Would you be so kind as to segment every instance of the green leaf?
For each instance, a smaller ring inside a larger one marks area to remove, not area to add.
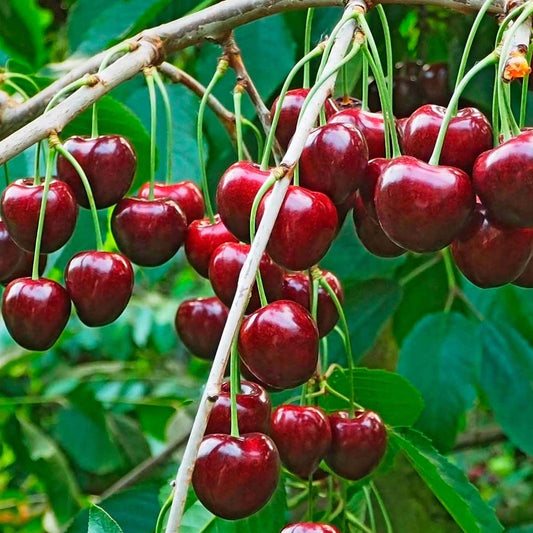
[[[427,316],[419,322],[405,340],[401,350],[398,368],[398,372],[407,378],[422,394],[425,406],[416,427],[429,436],[440,451],[448,451],[453,446],[457,434],[459,421],[464,412],[471,407],[476,397],[476,387],[481,359],[481,340],[473,324],[462,315],[455,313],[438,313]]]
[[[392,426],[410,426],[415,423],[423,409],[423,400],[418,391],[403,377],[395,373],[382,370],[362,368],[355,368],[353,374],[353,380],[355,396],[355,401],[364,407],[378,413],[386,423]],[[336,369],[328,379],[328,383],[334,390],[349,398],[350,392],[349,372],[342,369]],[[332,411],[347,408],[347,402],[332,394],[319,397],[319,404],[328,411]]]
[[[400,432],[390,432],[390,439],[397,444],[406,456],[416,471],[465,533],[496,533],[504,530],[498,521],[493,510],[482,499],[479,493],[474,486],[470,484],[463,472],[435,450],[428,439],[413,429],[407,429]]]
[[[139,464],[150,456],[150,447],[137,421],[127,416],[115,413],[109,413],[107,417],[110,431],[114,439],[119,445],[129,460],[130,464],[134,466]]]
[[[508,326],[485,321],[480,325],[483,342],[483,352],[480,385],[498,421],[506,434],[514,444],[529,454],[533,454],[533,413],[528,407],[533,401],[533,350],[520,334]]]
[[[113,518],[103,509],[100,507],[94,505],[90,508],[89,515],[88,533],[123,533],[123,531]]]
[[[214,522],[218,519],[209,511],[198,501],[197,501],[188,508],[184,515],[180,529],[180,533],[205,533],[214,530]]]

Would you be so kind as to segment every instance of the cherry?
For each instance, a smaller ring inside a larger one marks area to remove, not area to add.
[[[293,388],[304,383],[310,379],[315,371],[318,358],[318,330],[311,317],[305,308],[294,302],[286,300],[281,300],[269,304],[248,316],[244,321],[241,327],[238,342],[238,347],[242,362],[247,366],[249,370],[263,382],[269,386],[280,389]]]
[[[513,281],[525,270],[533,252],[533,229],[520,228],[502,225],[487,218],[485,211],[479,203],[469,224],[456,240],[451,245],[452,254],[456,264],[464,275],[475,284],[484,288],[500,286]]]
[[[530,259],[521,275],[514,280],[513,283],[515,285],[526,288],[533,288],[533,261]]]
[[[1,198],[1,208],[3,220],[11,237],[17,245],[28,251],[34,251],[40,210],[43,193],[44,185],[33,185],[33,179],[19,179],[5,188]],[[66,183],[54,179],[51,180],[45,213],[45,218],[41,246],[41,253],[50,253],[59,249],[68,241],[74,231],[78,211],[78,207],[71,189]]]
[[[78,162],[83,169],[91,186],[96,206],[99,209],[108,207],[120,201],[128,191],[132,183],[136,171],[137,161],[134,149],[127,139],[118,135],[105,135],[94,138],[76,136],[68,138],[63,145]],[[67,183],[72,189],[79,204],[88,209],[90,205],[83,184],[76,170],[64,156],[58,155],[57,168],[58,179]]]
[[[319,192],[310,191],[302,187],[294,186],[289,186],[287,193],[274,226],[267,248],[269,254],[275,262],[290,270],[305,270],[316,264],[323,258],[330,246],[337,232],[338,216],[334,205],[327,196]],[[259,222],[264,212],[265,202],[271,193],[267,193],[259,206],[258,218]]]
[[[300,159],[300,184],[308,189],[324,193],[336,204],[340,204],[356,191],[361,183],[368,161],[368,148],[361,132],[349,124],[330,123],[312,130],[308,138]]]
[[[458,110],[455,117],[451,119],[446,135],[439,162],[443,165],[459,168],[467,173],[471,173],[476,158],[483,152],[490,149],[493,145],[492,129],[488,120],[480,111],[471,107]],[[402,140],[402,146],[404,153],[422,160],[428,162],[432,154],[443,119],[447,108],[435,105],[429,104],[421,107],[412,114],[406,124]]]
[[[328,119],[336,113],[341,110],[355,108],[362,108],[362,101],[354,97],[350,96],[340,96],[332,100],[331,98],[327,100],[325,105],[326,119]]]
[[[285,274],[283,284],[281,298],[293,301],[298,303],[310,311],[311,307],[310,296],[310,281],[308,273],[298,272]],[[338,321],[339,316],[335,305],[327,291],[319,284],[318,294],[317,323],[320,338],[326,336],[334,327]],[[331,272],[324,270],[322,272],[323,277],[336,294],[342,304],[343,299],[343,292],[341,284],[338,278]]]
[[[34,254],[18,248],[21,250],[21,256],[15,268],[8,277],[0,280],[0,284],[5,286],[15,279],[26,277],[31,277],[33,266],[33,260]],[[40,276],[44,273],[47,263],[47,255],[41,253],[39,261],[39,266],[38,271]]]
[[[329,418],[332,434],[332,442],[329,452],[326,457],[326,462],[333,472],[340,476],[353,481],[361,479],[373,471],[377,466],[385,453],[387,446],[387,433],[381,418],[374,412],[361,410],[356,412],[352,419],[347,411],[340,411],[330,414]]]
[[[271,400],[265,389],[256,383],[248,381],[241,381],[241,391],[237,395],[237,411],[238,425],[240,434],[246,434],[256,432],[268,434],[270,430],[271,404]],[[212,434],[217,433],[230,434],[231,430],[230,395],[230,382],[223,382],[220,392],[210,414],[205,434]]]
[[[424,93],[426,102],[444,106],[448,104],[450,97],[450,93],[448,83],[448,66],[444,63],[436,63],[432,64],[424,64],[419,74],[419,81]]]
[[[363,205],[368,214],[374,221],[378,221],[374,200],[376,186],[378,179],[390,162],[390,159],[380,158],[375,158],[370,160],[367,166],[365,174],[359,189],[359,194]]]
[[[230,233],[217,214],[214,218],[214,223],[211,223],[210,219],[206,218],[193,221],[187,229],[185,241],[185,252],[188,260],[192,267],[202,276],[207,279],[210,260],[215,249],[220,245],[227,242],[238,242],[238,240]]]
[[[526,227],[533,227],[533,152],[531,148],[533,144],[533,131],[525,131],[517,136],[482,154],[476,161],[472,176],[475,190],[491,217],[505,224]]]
[[[205,209],[204,199],[200,188],[192,181],[185,180],[177,183],[167,184],[155,182],[154,187],[154,197],[157,199],[168,198],[176,202],[185,215],[188,224],[195,220],[203,218]],[[143,185],[139,191],[138,196],[145,199],[149,199],[150,182]]]
[[[0,281],[5,281],[10,277],[21,259],[24,252],[21,248],[17,246],[8,233],[4,222],[0,219]]]
[[[271,426],[271,436],[277,447],[282,462],[288,470],[302,478],[306,479],[316,471],[320,462],[325,456],[329,449],[331,442],[331,431],[328,419],[323,410],[317,407],[288,405],[282,405],[276,409],[272,415]]]
[[[134,280],[134,273],[130,262],[123,255],[116,253],[93,251],[77,253],[68,263],[65,270],[65,283],[70,297],[82,322],[91,327],[103,326],[116,320],[122,313],[128,304],[133,290]]]
[[[270,438],[260,433],[250,433],[240,437],[218,434],[205,436],[201,443],[193,472],[192,481],[197,497],[207,509],[217,516],[230,520],[241,519],[253,514],[266,505],[274,493],[280,476],[280,459],[277,449]]]
[[[433,166],[408,156],[401,156],[390,163],[379,177],[375,193],[375,205],[380,224],[388,237],[399,246],[415,252],[427,252],[439,250],[451,243],[468,221],[474,207],[474,196],[469,176],[459,169],[443,166]]]
[[[216,352],[228,314],[228,308],[217,298],[215,297],[184,300],[178,308],[175,319],[175,327],[180,338],[188,350],[196,356],[208,360],[212,360]]]
[[[242,241],[249,242],[250,238],[249,230],[251,209],[255,196],[269,175],[269,171],[262,171],[259,166],[249,161],[240,161],[230,166],[223,175],[218,185],[216,199],[218,211],[222,221],[232,234]]]
[[[340,531],[334,526],[327,524],[311,523],[305,522],[301,522],[286,526],[280,533],[340,533]]]
[[[164,199],[149,200],[137,198],[124,198],[115,206],[111,219],[111,228],[118,247],[133,263],[143,266],[155,266],[160,265],[171,259],[184,242],[187,226],[185,216],[174,200]]]
[[[2,313],[7,329],[15,341],[24,348],[34,351],[44,351],[53,346],[64,329],[70,316],[71,304],[67,291],[60,285],[54,281],[42,278],[35,280],[28,277],[14,280],[8,285],[3,294],[2,301]]]

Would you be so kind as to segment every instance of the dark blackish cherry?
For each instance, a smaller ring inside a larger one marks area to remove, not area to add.
[[[281,300],[269,304],[248,316],[242,324],[239,336],[238,347],[242,362],[247,366],[249,370],[263,382],[269,386],[280,389],[293,388],[303,384],[311,378],[315,371],[318,358],[318,330],[310,315],[306,309],[297,303],[286,300]]]
[[[215,293],[226,306],[230,307],[236,292],[239,275],[250,250],[250,245],[241,243],[224,243],[217,248],[212,255],[209,268],[209,278]],[[281,296],[283,280],[283,271],[265,252],[260,261],[260,271],[266,295],[269,301],[279,300]],[[261,307],[259,293],[255,283],[246,312],[249,313]]]
[[[421,88],[423,89],[425,101],[428,103],[434,104],[442,106],[447,106],[451,95],[448,83],[448,66],[444,63],[436,63],[432,64],[424,64],[418,76]]]
[[[482,154],[476,161],[472,176],[475,190],[488,212],[490,217],[505,224],[526,227],[533,227],[533,131],[526,131],[496,147]]]
[[[479,110],[470,107],[458,110],[457,115],[451,119],[446,135],[440,158],[441,165],[459,168],[470,175],[476,158],[483,152],[493,147],[492,129],[488,120]],[[412,114],[406,124],[402,140],[402,146],[404,153],[426,162],[428,162],[432,154],[443,119],[447,108],[435,105],[429,104],[421,107]]]
[[[15,243],[11,238],[3,221],[0,219],[0,282],[4,282],[11,277],[11,276],[25,252],[19,247]]]
[[[137,198],[125,198],[118,203],[113,212],[111,220],[111,229],[119,250],[134,263],[143,266],[158,266],[172,258],[184,242],[187,229],[186,217],[176,203],[172,200],[166,199],[148,200]]]
[[[378,221],[374,200],[376,186],[378,179],[390,162],[391,160],[383,158],[376,158],[369,161],[365,174],[359,189],[359,195],[364,206],[368,214],[374,221]],[[354,204],[357,202],[354,198]]]
[[[331,447],[326,457],[326,463],[337,475],[353,481],[358,480],[368,475],[377,467],[385,453],[387,446],[387,434],[386,429],[380,417],[374,411],[356,411],[352,419],[347,411],[340,411],[329,415],[329,419],[332,435]]]
[[[369,215],[362,201],[360,196],[357,196],[356,203],[353,212],[353,219],[357,235],[365,248],[371,253],[379,257],[388,258],[398,257],[406,253],[405,249],[395,244],[385,233],[379,223]]]
[[[353,194],[360,185],[368,163],[368,147],[360,131],[348,124],[340,124],[336,123],[323,125],[313,130],[308,137],[300,159],[300,184],[307,189],[324,193],[336,204],[340,204]]]
[[[338,218],[337,229],[337,233],[340,231],[349,212],[353,209],[355,201],[357,194],[357,192],[349,196],[345,201],[340,204],[335,204],[336,209]]]
[[[168,198],[175,201],[183,212],[186,218],[188,224],[195,220],[204,218],[205,206],[204,199],[200,188],[192,181],[185,180],[180,182],[171,184],[157,183],[154,184],[154,197],[157,199]],[[140,188],[138,197],[148,199],[150,184],[146,183]]]
[[[217,214],[214,218],[214,223],[211,223],[210,218],[205,218],[193,221],[187,229],[185,241],[185,252],[190,265],[204,278],[208,278],[209,265],[211,257],[216,248],[220,245],[227,242],[238,242],[234,235],[230,233]]]
[[[375,204],[379,221],[386,235],[399,246],[408,250],[421,253],[440,250],[449,244],[457,237],[468,221],[474,208],[474,195],[470,179],[467,174],[457,168],[442,166],[433,166],[409,156],[402,156],[392,161],[385,169],[378,180],[375,193]]]
[[[198,498],[205,507],[215,515],[228,520],[237,520],[251,515],[266,505],[276,490],[280,475],[280,459],[277,449],[270,438],[260,433],[250,433],[240,437],[218,434],[205,436],[200,445],[192,478],[193,487]]]
[[[91,186],[96,206],[99,209],[108,207],[119,202],[128,191],[133,181],[137,165],[137,159],[133,148],[127,139],[118,135],[104,135],[94,138],[74,136],[69,138],[64,142],[64,146],[74,157],[83,169]],[[73,166],[60,154],[57,163],[57,169],[58,179],[67,183],[72,189],[79,205],[89,209],[89,202],[82,181]]]
[[[521,287],[528,288],[533,288],[533,261],[530,259],[521,275],[513,281],[513,284]]]
[[[43,278],[35,280],[28,278],[20,278],[11,282],[4,291],[2,299],[2,314],[7,328],[10,334],[17,343],[24,348],[34,351],[45,351],[53,346],[63,331],[69,319],[71,307],[71,302],[67,291],[59,284],[51,280]]]
[[[533,228],[521,228],[503,225],[488,219],[484,208],[478,204],[469,224],[452,244],[451,249],[455,263],[464,275],[473,283],[483,288],[496,287],[514,281],[525,269],[533,252]]]
[[[267,248],[269,254],[275,262],[290,270],[305,270],[316,264],[323,258],[330,246],[337,232],[338,216],[334,205],[326,195],[297,186],[289,186],[287,193],[274,226]],[[267,193],[258,210],[258,223],[264,212],[265,201],[271,193]]]
[[[241,390],[237,395],[237,413],[239,432],[241,435],[255,432],[269,434],[270,428],[271,409],[272,407],[270,398],[265,389],[256,383],[248,381],[241,381]],[[231,430],[230,395],[230,382],[224,382],[221,387],[221,390],[210,414],[205,434],[213,434],[217,433],[230,434]]]
[[[283,389],[276,388],[266,384],[263,382],[248,369],[241,360],[240,365],[240,373],[243,378],[258,384],[269,393],[282,391]]]
[[[14,182],[4,189],[1,200],[1,207],[2,217],[10,236],[18,246],[28,251],[34,251],[41,203],[44,185],[33,185],[33,179],[19,179]],[[66,183],[53,179],[50,184],[45,217],[41,248],[41,253],[50,253],[59,249],[66,243],[73,234],[77,218],[78,208],[72,191]]]
[[[232,234],[242,241],[249,242],[251,237],[249,231],[251,210],[255,196],[269,175],[269,171],[262,171],[259,166],[249,161],[241,161],[230,166],[223,175],[218,185],[216,199],[218,212],[222,221]]]
[[[302,478],[306,479],[316,471],[320,462],[325,456],[329,449],[331,442],[331,431],[328,419],[323,410],[317,407],[307,406],[283,405],[275,410],[272,415],[270,434],[278,449],[282,463],[292,473]]]
[[[94,251],[77,253],[68,263],[65,270],[65,283],[70,297],[80,319],[85,325],[92,327],[103,326],[115,321],[122,313],[126,307],[132,294],[134,282],[134,273],[131,264],[127,258],[117,253]]]
[[[340,533],[339,529],[334,526],[327,524],[315,523],[303,522],[296,523],[286,526],[280,533]]]
[[[7,286],[12,281],[19,278],[31,277],[33,268],[33,260],[34,254],[21,249],[22,253],[18,262],[15,268],[7,278],[0,280],[0,284]],[[47,254],[41,254],[39,261],[39,276],[42,276],[45,270],[47,263]]]
[[[285,273],[283,285],[281,298],[288,300],[295,301],[310,311],[310,282],[309,275],[303,272]],[[320,337],[326,336],[334,327],[338,323],[339,316],[335,305],[327,291],[319,284],[318,295],[317,322]],[[322,270],[323,277],[336,294],[341,303],[344,297],[342,287],[338,278],[331,272],[326,270]]]
[[[194,355],[206,360],[212,360],[215,354],[227,319],[228,309],[218,298],[215,297],[184,300],[178,308],[175,319],[175,326],[178,334],[181,340],[188,350]]]

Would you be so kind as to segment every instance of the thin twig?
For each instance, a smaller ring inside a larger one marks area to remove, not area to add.
[[[453,451],[457,451],[470,448],[483,447],[507,440],[507,437],[499,426],[494,425],[474,430],[461,434],[458,438]]]

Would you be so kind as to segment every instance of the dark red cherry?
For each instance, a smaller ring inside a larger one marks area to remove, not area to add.
[[[505,226],[490,220],[486,216],[485,209],[478,204],[469,224],[451,246],[452,255],[459,269],[473,283],[484,288],[500,286],[513,281],[525,270],[533,252],[533,229]]]
[[[34,251],[39,217],[44,184],[33,185],[33,179],[19,179],[14,182],[4,189],[1,200],[1,207],[2,217],[9,234],[18,246],[28,251]],[[41,253],[50,253],[59,249],[68,241],[74,231],[78,211],[78,207],[71,189],[66,183],[53,179],[50,184],[46,208],[41,248]]]
[[[31,277],[33,268],[33,262],[34,254],[30,252],[20,249],[22,253],[18,262],[15,268],[7,278],[0,280],[0,284],[7,286],[12,281],[19,278],[27,277]],[[47,255],[41,253],[39,260],[39,277],[44,273],[47,263]]]
[[[369,161],[361,184],[359,188],[359,194],[362,202],[369,216],[377,222],[377,213],[376,213],[374,200],[376,185],[379,177],[390,162],[391,160],[383,158],[376,158]]]
[[[262,171],[259,166],[249,161],[240,161],[230,166],[223,175],[218,185],[216,199],[218,212],[222,221],[232,234],[242,241],[249,242],[250,238],[249,228],[250,224],[250,216],[253,202],[257,193],[269,175],[269,171]]]
[[[526,227],[533,227],[533,131],[525,131],[517,136],[482,154],[476,161],[472,176],[475,190],[491,217],[505,224]]]
[[[96,206],[99,209],[108,207],[119,202],[128,191],[133,181],[137,165],[137,159],[133,148],[127,139],[118,135],[104,135],[94,138],[74,136],[69,138],[64,142],[64,146],[74,157],[83,169],[91,186]],[[89,202],[82,181],[73,166],[60,154],[57,163],[57,169],[58,179],[67,183],[72,189],[79,204],[84,207],[89,208]]]
[[[295,301],[310,311],[310,282],[309,275],[303,272],[285,273],[283,285],[281,298],[288,300]],[[328,292],[319,284],[318,295],[317,322],[320,337],[326,336],[334,327],[337,323],[339,318],[336,308]],[[341,303],[344,297],[342,287],[338,278],[331,272],[324,270],[322,272],[323,277],[336,294]]]
[[[175,201],[183,212],[186,218],[188,224],[195,220],[203,218],[205,210],[204,198],[200,189],[194,182],[186,180],[177,183],[167,184],[155,182],[154,187],[154,197],[157,199],[168,198]],[[138,197],[148,199],[150,184],[146,183],[140,188]]]
[[[419,79],[420,85],[423,89],[426,102],[443,106],[448,104],[450,97],[450,92],[448,82],[448,66],[444,63],[436,63],[432,64],[424,64],[419,74]]]
[[[240,365],[240,373],[243,378],[258,384],[269,393],[275,392],[279,392],[283,389],[276,388],[268,385],[264,383],[247,368],[241,360]]]
[[[353,481],[358,480],[369,474],[377,467],[385,453],[387,446],[387,434],[386,429],[380,417],[374,411],[356,411],[352,419],[347,411],[340,411],[329,415],[329,419],[332,435],[331,447],[326,457],[326,463],[337,475]]]
[[[311,317],[305,308],[294,302],[286,300],[281,300],[269,304],[248,316],[241,326],[238,343],[238,348],[243,362],[253,374],[266,384],[275,388],[282,389],[292,388],[302,384],[309,380],[315,372],[318,358],[318,330]]]
[[[239,431],[240,435],[256,432],[268,434],[270,429],[271,405],[271,400],[265,389],[256,383],[248,381],[241,381],[241,390],[237,395],[237,414]],[[230,382],[224,382],[221,387],[221,390],[213,407],[210,414],[205,434],[213,434],[217,433],[230,434],[231,430],[230,397]]]
[[[224,243],[217,248],[212,255],[209,268],[209,278],[215,293],[226,306],[231,306],[237,287],[239,275],[250,250],[250,245],[241,243]],[[265,252],[260,260],[260,272],[268,301],[280,300],[283,281],[283,270],[273,262]],[[247,314],[261,307],[259,293],[255,284],[247,309]]]
[[[440,250],[451,243],[468,221],[474,207],[474,195],[470,179],[467,174],[457,168],[442,166],[433,166],[409,156],[402,156],[392,161],[385,169],[379,178],[375,193],[375,204],[379,221],[386,235],[395,243],[405,249],[417,252],[428,252]]]
[[[476,159],[480,154],[493,146],[493,140],[492,129],[488,120],[479,110],[471,107],[459,110],[451,120],[446,135],[440,158],[441,165],[459,168],[470,174]],[[415,157],[423,161],[428,162],[432,154],[443,119],[447,108],[435,105],[429,104],[421,107],[412,114],[406,124],[402,140],[402,147],[405,154]]]
[[[327,524],[301,522],[286,526],[280,533],[340,533],[340,531],[334,526]]]
[[[205,436],[200,446],[196,461],[192,478],[193,487],[198,498],[205,507],[215,515],[230,520],[235,520],[244,518],[256,512],[266,505],[274,493],[280,476],[280,461],[278,451],[270,438],[260,433],[250,433],[240,437],[218,434]]]
[[[9,235],[5,226],[4,222],[0,219],[0,282],[4,282],[11,277],[11,276],[25,252],[19,247],[14,242]]]
[[[330,246],[337,232],[338,216],[334,205],[326,195],[296,186],[289,186],[287,193],[274,226],[267,248],[269,254],[275,262],[290,270],[305,270],[316,264],[323,258]],[[265,202],[271,193],[267,193],[258,210],[258,223],[264,212]]]
[[[533,288],[533,261],[530,259],[527,264],[525,269],[520,276],[513,281],[513,284],[521,287],[528,288]]]
[[[405,131],[409,117],[403,117],[405,118],[398,119],[396,123],[396,128],[398,135],[398,139],[400,147],[403,154],[403,140],[405,133]]]
[[[331,431],[328,419],[323,410],[317,407],[288,405],[282,405],[276,409],[272,415],[271,426],[271,436],[277,447],[282,462],[288,470],[302,478],[306,479],[316,471],[320,462],[325,456],[329,449],[331,442]]]
[[[227,242],[238,242],[238,240],[233,236],[222,222],[218,213],[214,218],[214,224],[207,218],[196,220],[191,223],[187,229],[185,241],[185,252],[188,260],[192,267],[202,276],[208,278],[209,263],[214,250],[220,245]]]
[[[339,204],[346,200],[361,184],[368,161],[368,149],[365,140],[360,131],[348,124],[330,123],[315,129],[310,133],[300,159],[300,184],[308,189],[326,194],[335,204]]]
[[[335,204],[336,211],[338,216],[337,233],[340,231],[349,212],[353,209],[357,193],[357,192],[349,196],[345,201],[340,204]]]
[[[187,225],[185,216],[174,200],[164,199],[148,200],[137,198],[125,198],[116,205],[111,218],[111,228],[119,250],[134,263],[143,266],[156,266],[164,263],[173,257],[185,240]]]
[[[227,319],[228,311],[227,307],[216,297],[184,300],[178,308],[175,319],[175,326],[178,334],[183,343],[192,354],[203,359],[212,360],[215,354]]]
[[[122,313],[130,300],[134,283],[134,273],[130,262],[122,254],[107,252],[89,251],[76,254],[68,263],[65,270],[65,283],[70,297],[76,309],[78,316],[83,323],[91,327],[103,326],[115,321]]]
[[[7,328],[10,334],[17,343],[24,348],[34,351],[45,351],[53,346],[63,331],[70,316],[71,304],[67,291],[60,285],[54,281],[42,278],[35,280],[28,278],[20,278],[11,282],[4,291],[2,299],[2,314]]]

